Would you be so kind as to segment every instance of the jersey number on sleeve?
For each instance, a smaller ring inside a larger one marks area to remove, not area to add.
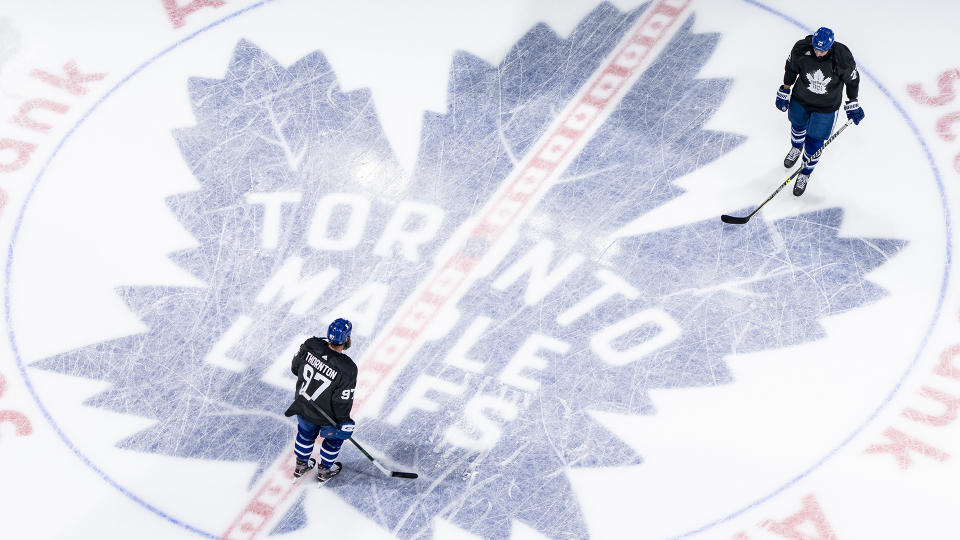
[[[299,391],[299,394],[312,401],[316,400],[324,390],[332,384],[332,381],[318,372],[317,373],[311,365],[304,364],[302,376],[304,381]],[[309,391],[312,381],[320,381],[319,385],[311,394]]]

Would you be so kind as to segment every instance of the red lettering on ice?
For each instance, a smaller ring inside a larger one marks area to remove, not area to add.
[[[31,155],[36,148],[36,145],[22,141],[6,138],[0,139],[0,172],[6,173],[13,172],[22,168],[28,164]],[[13,159],[6,159],[5,156],[8,156],[11,152],[15,155]]]
[[[80,72],[75,62],[71,61],[64,65],[65,78],[60,76],[55,75],[39,69],[34,70],[31,74],[33,77],[43,81],[53,86],[64,90],[74,95],[85,95],[90,89],[84,83],[96,82],[104,79],[108,73],[91,73],[87,74]]]
[[[960,120],[960,112],[955,112],[942,116],[937,123],[937,133],[944,141],[952,141],[956,139],[956,136],[951,129],[952,125]]]
[[[69,110],[69,105],[48,98],[40,97],[26,100],[19,107],[17,113],[8,120],[11,124],[33,132],[45,134],[49,133],[55,125],[38,119],[37,108],[48,112],[43,115],[49,118],[51,112],[64,116]],[[63,75],[56,75],[40,69],[32,70],[30,76],[75,96],[84,95],[89,91],[88,84],[104,79],[107,73],[87,73],[81,72],[74,61],[69,61],[63,67]],[[0,173],[11,173],[21,170],[29,164],[32,155],[37,148],[37,144],[28,140],[22,140],[18,138],[0,137]],[[9,199],[7,192],[0,187],[0,215],[1,217]]]
[[[950,69],[940,74],[937,82],[939,93],[935,96],[930,96],[925,92],[920,84],[914,83],[907,86],[908,93],[914,100],[921,104],[933,107],[943,106],[953,101],[955,97],[954,83],[960,76],[960,69]],[[949,142],[955,140],[955,136],[951,129],[951,125],[960,120],[960,112],[955,112],[942,116],[937,123],[937,132],[940,137]],[[953,166],[955,171],[960,175],[960,152],[954,156]]]
[[[194,0],[185,5],[181,5],[175,0],[163,0],[163,5],[174,28],[179,28],[185,25],[185,20],[187,16],[203,8],[219,8],[227,3],[223,0]]]
[[[940,362],[934,370],[935,374],[954,379],[960,380],[960,368],[954,366],[954,360],[960,353],[960,345],[953,345],[941,353]]]
[[[908,418],[917,422],[925,423],[937,427],[942,427],[948,425],[956,420],[958,415],[958,409],[960,409],[960,398],[934,388],[925,386],[921,389],[920,394],[938,402],[943,405],[943,412],[938,415],[933,415],[921,412],[909,407],[903,411],[903,415]]]
[[[50,124],[38,121],[31,116],[32,112],[38,108],[43,109],[61,114],[65,114],[69,109],[67,105],[47,99],[40,98],[26,101],[20,107],[16,115],[11,118],[11,122],[27,129],[40,132],[48,132],[53,126]]]
[[[16,435],[21,437],[30,435],[32,432],[32,426],[28,418],[23,414],[19,412],[7,409],[8,410],[0,410],[0,425],[7,423],[13,424]],[[0,374],[0,397],[2,397],[6,389],[6,380],[2,374]]]
[[[913,438],[894,428],[887,428],[883,434],[891,441],[885,444],[878,444],[870,446],[865,452],[869,454],[892,454],[901,469],[907,469],[912,465],[911,452],[926,456],[941,462],[946,461],[950,456],[945,452]]]
[[[761,523],[761,527],[790,540],[837,540],[837,536],[832,529],[826,518],[824,513],[814,495],[807,495],[802,500],[803,507],[797,512],[780,521],[767,520]],[[811,523],[818,536],[812,538],[801,529]]]
[[[912,83],[907,86],[907,90],[910,96],[916,101],[921,104],[933,107],[943,106],[951,102],[955,96],[953,85],[954,81],[960,78],[960,69],[951,69],[942,73],[937,80],[938,92],[937,96],[930,96],[924,91],[922,85],[918,83]]]

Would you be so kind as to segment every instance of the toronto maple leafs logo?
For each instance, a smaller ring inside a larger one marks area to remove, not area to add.
[[[403,538],[429,537],[438,517],[486,538],[509,538],[513,520],[525,523],[552,538],[589,536],[568,472],[573,469],[643,464],[643,457],[590,416],[592,412],[656,415],[650,390],[732,384],[724,356],[802,343],[822,337],[821,318],[872,303],[884,293],[865,276],[902,246],[894,240],[838,237],[843,212],[833,208],[775,222],[731,228],[714,219],[648,234],[618,238],[621,227],[682,193],[672,181],[712,162],[740,144],[742,136],[703,128],[724,99],[731,80],[694,78],[716,47],[718,35],[694,33],[691,17],[636,83],[525,222],[497,265],[471,285],[450,315],[388,387],[381,414],[357,426],[365,444],[420,473],[422,481],[405,483],[366,474],[343,474],[327,488],[387,530]],[[197,287],[126,287],[119,292],[149,330],[43,360],[35,366],[104,380],[111,385],[87,403],[157,421],[118,443],[122,448],[171,456],[257,463],[261,470],[278,457],[293,437],[291,424],[279,414],[292,400],[293,384],[283,377],[297,344],[338,315],[353,319],[356,351],[375,338],[427,274],[450,238],[495,191],[645,8],[625,13],[602,3],[565,39],[543,24],[530,29],[497,66],[466,53],[457,53],[450,72],[448,112],[425,114],[417,164],[406,182],[384,135],[369,91],[343,92],[322,53],[312,53],[286,68],[247,40],[238,43],[224,79],[191,79],[188,86],[197,124],[173,133],[200,188],[171,198],[168,207],[199,244],[171,257],[205,284]],[[275,533],[304,526],[307,518],[296,508],[283,518]],[[345,469],[365,470],[363,459],[344,451]]]
[[[807,74],[809,84],[808,88],[811,92],[822,95],[827,93],[827,86],[832,79],[831,77],[825,77],[822,71],[819,69],[814,72]]]

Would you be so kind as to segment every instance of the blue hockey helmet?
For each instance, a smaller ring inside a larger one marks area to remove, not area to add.
[[[351,322],[342,318],[338,318],[329,325],[327,335],[328,340],[333,344],[338,345],[342,345],[346,343],[350,337],[352,326]]]
[[[834,33],[831,29],[825,27],[821,27],[812,35],[812,44],[814,49],[819,52],[826,52],[831,48],[835,40]]]

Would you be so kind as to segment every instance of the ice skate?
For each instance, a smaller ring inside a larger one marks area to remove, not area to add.
[[[793,192],[794,195],[800,197],[804,192],[810,175],[802,173],[796,176]]]
[[[302,461],[297,459],[295,468],[293,474],[294,478],[297,479],[301,477],[305,473],[313,468],[316,464],[316,460],[312,458],[307,461]]]
[[[784,163],[784,167],[789,168],[793,166],[798,160],[801,153],[801,148],[792,147],[788,153],[785,157],[783,163]]]
[[[317,479],[321,484],[326,482],[335,476],[340,473],[341,469],[342,469],[341,462],[335,462],[332,467],[328,469],[322,466],[318,466]]]

